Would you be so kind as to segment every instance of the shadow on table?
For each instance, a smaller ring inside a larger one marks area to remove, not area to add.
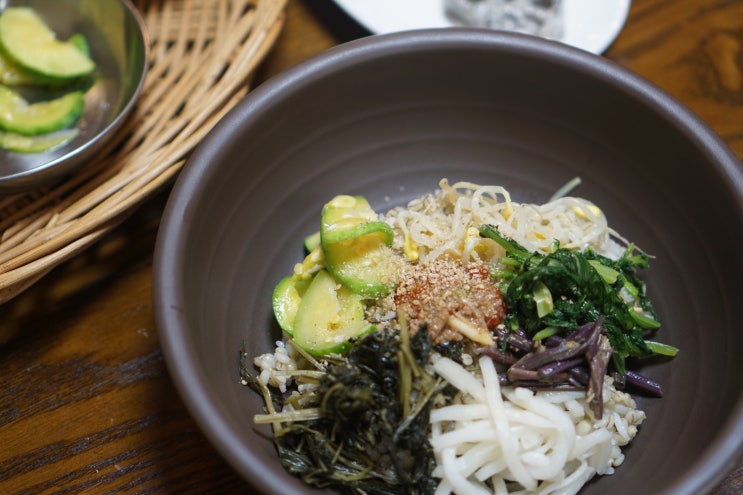
[[[359,23],[332,0],[304,0],[303,3],[324,26],[337,38],[342,42],[348,41],[373,34]]]

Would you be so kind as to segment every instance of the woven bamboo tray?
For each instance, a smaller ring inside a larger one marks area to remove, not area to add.
[[[250,77],[274,43],[283,24],[286,0],[135,0],[145,21],[150,41],[150,67],[141,95],[132,113],[110,144],[95,161],[67,180],[51,187],[22,194],[0,197],[0,304],[17,296],[58,265],[86,249],[126,218],[138,204],[162,187],[179,171],[191,151],[226,112],[248,92]]]

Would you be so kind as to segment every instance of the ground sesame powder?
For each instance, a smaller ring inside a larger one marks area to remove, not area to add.
[[[401,279],[393,297],[396,309],[406,312],[412,333],[418,331],[422,326],[426,325],[433,342],[438,343],[451,340],[459,341],[466,337],[486,343],[491,329],[501,322],[505,315],[505,309],[499,289],[492,282],[487,268],[482,263],[470,263],[464,266],[461,262],[442,259],[438,259],[429,263],[413,266]]]

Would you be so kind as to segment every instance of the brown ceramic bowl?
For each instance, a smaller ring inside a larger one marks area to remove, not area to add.
[[[743,167],[729,149],[698,118],[658,88],[605,59],[563,45],[512,34],[453,29],[424,31],[369,37],[335,48],[286,72],[258,88],[214,129],[192,156],[172,192],[158,238],[154,276],[155,311],[165,357],[176,386],[191,413],[216,448],[245,479],[267,494],[301,494],[314,492],[281,468],[267,428],[253,426],[252,415],[262,411],[262,399],[239,381],[238,349],[244,341],[254,354],[270,351],[281,335],[271,313],[271,293],[275,284],[303,256],[301,239],[318,228],[320,206],[336,193],[364,194],[379,212],[435,189],[441,177],[504,185],[518,201],[543,201],[574,176],[584,179],[576,193],[600,204],[614,227],[655,256],[647,279],[649,290],[665,323],[656,338],[682,349],[669,363],[647,363],[641,370],[664,385],[664,399],[638,398],[648,416],[616,474],[589,483],[582,494],[619,493],[697,495],[713,487],[733,464],[743,441],[743,376],[738,353],[743,349],[740,242],[743,238]]]

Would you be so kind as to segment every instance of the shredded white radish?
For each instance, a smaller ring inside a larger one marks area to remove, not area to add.
[[[431,443],[438,463],[433,475],[441,481],[435,494],[494,494],[499,495],[530,494],[574,494],[596,474],[610,474],[623,460],[620,447],[631,440],[644,416],[628,395],[615,389],[611,377],[606,378],[605,388],[607,395],[604,420],[596,421],[583,393],[571,392],[533,392],[524,388],[501,387],[493,361],[486,356],[479,359],[477,372],[473,373],[448,358],[440,357],[432,365],[434,371],[460,391],[455,403],[433,410],[431,414]]]

